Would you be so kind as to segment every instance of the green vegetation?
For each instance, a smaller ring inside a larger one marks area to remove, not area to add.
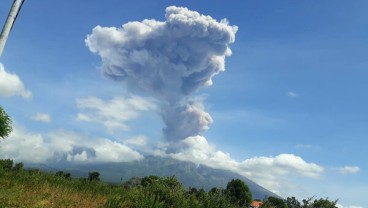
[[[246,184],[242,181],[238,179],[231,180],[227,185],[226,189],[218,188],[212,188],[208,193],[204,189],[190,188],[186,190],[180,182],[174,177],[167,177],[149,176],[141,178],[134,177],[120,185],[101,182],[99,176],[100,172],[90,172],[86,178],[72,178],[70,173],[59,171],[55,173],[49,173],[43,172],[37,169],[23,169],[23,163],[16,163],[15,165],[11,159],[0,160],[0,208],[15,207],[39,208],[46,207],[80,207],[129,208],[174,208],[178,207],[183,208],[228,208],[249,207],[250,202],[252,202],[251,194]],[[330,201],[327,199],[316,199],[312,198],[305,200],[301,203],[293,197],[286,200],[274,197],[268,197],[263,203],[261,207],[268,208],[336,208],[336,201]]]
[[[252,201],[252,195],[248,187],[242,180],[238,179],[232,179],[227,185],[226,189],[226,193],[230,200],[232,204],[235,204],[241,207],[246,206],[248,207]]]
[[[12,129],[11,124],[12,122],[10,118],[6,113],[2,107],[0,105],[0,137],[4,139],[11,133]]]
[[[150,176],[142,178],[133,178],[121,185],[111,184],[99,182],[99,172],[90,172],[86,178],[72,178],[70,174],[62,171],[51,173],[42,172],[37,169],[24,169],[22,163],[13,164],[13,160],[8,159],[4,160],[0,160],[0,207],[93,207],[103,207],[107,208],[124,207],[130,208],[159,207],[186,207],[231,208],[239,207],[231,202],[226,194],[226,190],[218,189],[208,192],[202,189],[198,190],[194,188],[186,190],[178,180],[174,177],[166,177]]]
[[[262,206],[259,208],[337,208],[336,203],[337,205],[337,200],[333,201],[331,201],[327,199],[319,198],[321,199],[314,199],[314,197],[307,199],[302,200],[302,204],[294,197],[289,197],[285,200],[278,198],[273,197],[269,197],[268,199],[264,201]]]

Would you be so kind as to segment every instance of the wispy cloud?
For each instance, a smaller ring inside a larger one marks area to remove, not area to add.
[[[123,142],[125,143],[123,144],[138,146],[142,146],[142,147],[146,145],[148,140],[148,138],[147,137],[143,135],[140,135],[129,139]]]
[[[287,96],[291,97],[295,97],[293,98],[298,97],[299,97],[299,94],[295,92],[289,91],[288,93],[287,91]]]
[[[309,144],[299,144],[295,145],[295,148],[302,149],[308,149],[313,148],[313,145]]]
[[[51,121],[51,116],[49,114],[45,113],[38,113],[34,115],[31,118],[31,120],[42,122],[46,123],[50,123]]]
[[[77,114],[77,119],[78,121],[99,123],[104,125],[110,133],[116,130],[128,131],[130,129],[127,123],[128,122],[139,117],[141,112],[155,109],[156,107],[155,103],[152,100],[137,96],[133,96],[129,98],[116,97],[109,101],[105,101],[101,99],[96,97],[80,98],[76,100],[77,106],[81,111],[81,112]]]
[[[27,90],[24,86],[23,82],[21,80],[16,74],[7,72],[2,64],[0,62],[0,96],[8,97],[11,96],[20,96],[26,99],[31,99],[32,95],[31,91]]]
[[[346,166],[338,168],[338,171],[342,174],[354,174],[359,172],[360,170],[361,169],[357,166]]]

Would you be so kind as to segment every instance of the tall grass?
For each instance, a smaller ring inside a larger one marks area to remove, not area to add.
[[[221,192],[218,194],[208,193],[203,190],[199,192],[186,191],[180,182],[174,177],[162,177],[154,176],[146,177],[142,179],[136,178],[123,186],[122,185],[110,184],[87,178],[71,179],[70,174],[60,171],[57,173],[50,173],[42,172],[36,169],[24,170],[22,164],[15,164],[14,168],[12,160],[0,160],[0,208],[11,208],[15,207],[34,208],[66,207],[91,208],[97,207],[114,208],[167,208],[171,207],[194,208],[231,208],[236,206],[229,203],[226,196]]]
[[[0,207],[79,207],[102,207],[105,203],[112,188],[112,187],[102,183],[94,183],[81,180],[70,180],[59,177],[57,177],[50,173],[35,172],[29,171],[21,171],[17,172],[11,171],[2,172],[0,179]]]

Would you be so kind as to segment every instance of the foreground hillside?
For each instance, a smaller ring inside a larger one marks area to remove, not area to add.
[[[109,186],[109,185],[101,183],[87,183],[86,181],[78,180],[72,180],[62,177],[58,177],[50,173],[44,173],[37,170],[21,171],[11,171],[0,169],[0,207],[63,207],[102,207],[106,202],[111,192],[117,192],[119,191],[118,187]]]
[[[19,163],[14,166],[12,160],[0,160],[0,208],[11,207],[81,207],[105,207],[109,208],[120,207],[134,208],[155,207],[199,207],[224,207],[233,208],[240,207],[246,203],[243,199],[240,201],[233,197],[230,190],[216,189],[214,189],[210,192],[206,192],[202,189],[198,190],[194,188],[186,190],[176,178],[172,177],[163,177],[153,176],[141,178],[134,178],[123,185],[117,185],[99,182],[99,172],[90,172],[86,178],[76,178],[72,179],[70,174],[61,171],[56,173],[50,173],[42,172],[36,169],[31,169],[27,170],[23,169],[23,165]],[[252,200],[248,200],[248,204]]]
[[[181,183],[174,177],[169,177],[149,176],[141,178],[136,177],[132,178],[123,184],[117,185],[100,182],[100,172],[89,172],[87,178],[72,178],[70,173],[59,171],[55,173],[48,172],[42,172],[37,169],[31,169],[25,170],[22,163],[18,163],[14,165],[12,160],[0,160],[0,208],[4,208],[23,207],[27,208],[60,207],[81,207],[92,208],[96,207],[115,208],[174,208],[178,207],[183,208],[232,208],[249,207],[250,204],[255,202],[263,208],[336,208],[336,203],[327,199],[322,199],[311,201],[314,199],[303,200],[303,204],[293,197],[285,199],[270,196],[262,201],[253,201],[252,196],[246,183],[239,179],[234,179],[229,181],[225,189],[221,188],[213,188],[207,192],[203,189],[199,189],[193,188],[185,189]]]

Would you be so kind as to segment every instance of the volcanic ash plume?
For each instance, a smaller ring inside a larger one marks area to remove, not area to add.
[[[201,87],[212,85],[212,77],[224,70],[225,62],[225,57],[232,55],[229,45],[235,41],[236,26],[231,26],[225,19],[218,22],[210,16],[205,16],[181,7],[169,6],[166,10],[166,21],[146,20],[139,22],[128,22],[120,28],[96,26],[91,34],[87,36],[86,43],[91,51],[100,55],[104,74],[111,79],[126,83],[131,92],[145,93],[162,101],[161,115],[165,123],[164,134],[167,140],[174,141],[197,135],[207,129],[212,120],[209,114],[205,112],[202,103],[190,101],[189,96]]]

